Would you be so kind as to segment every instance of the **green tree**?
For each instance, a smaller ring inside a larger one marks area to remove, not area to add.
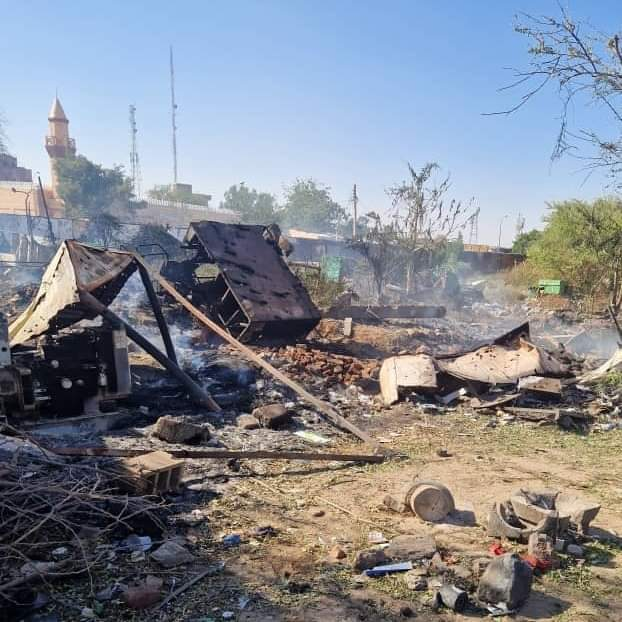
[[[224,194],[224,200],[220,204],[221,208],[228,209],[238,214],[242,222],[248,224],[262,224],[266,225],[274,223],[278,223],[281,215],[278,208],[275,197],[271,194],[251,189],[242,181],[240,184],[231,186]]]
[[[537,229],[532,229],[532,230],[518,234],[513,243],[512,248],[512,252],[521,254],[527,256],[530,247],[541,238],[543,232]]]
[[[118,166],[108,169],[92,162],[82,155],[65,158],[54,161],[59,181],[58,191],[65,204],[66,213],[70,217],[85,218],[90,221],[88,235],[105,246],[109,245],[120,226],[120,217],[132,212],[137,206],[130,201],[132,197],[130,180],[124,175],[122,166]]]
[[[318,233],[336,233],[348,219],[346,212],[337,202],[332,199],[330,192],[330,188],[319,183],[312,179],[299,179],[286,189],[285,203],[283,207],[283,224],[286,226]]]
[[[590,202],[575,200],[553,203],[550,207],[550,214],[545,218],[546,226],[540,238],[529,247],[528,261],[541,270],[542,276],[556,277],[568,281],[575,291],[592,299],[600,292],[607,293],[615,310],[619,311],[622,294],[622,200],[615,198],[603,198]]]
[[[147,193],[150,198],[169,201],[180,202],[196,205],[208,206],[212,196],[206,194],[190,192],[179,188],[175,188],[169,185],[156,185]]]

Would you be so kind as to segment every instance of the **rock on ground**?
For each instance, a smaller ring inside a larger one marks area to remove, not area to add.
[[[531,591],[533,575],[531,567],[515,554],[507,554],[493,559],[485,570],[478,587],[477,597],[481,601],[494,604],[502,602],[507,604],[509,609],[515,609],[526,601]]]

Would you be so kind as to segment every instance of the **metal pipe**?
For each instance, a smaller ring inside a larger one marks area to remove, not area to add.
[[[165,347],[169,359],[177,364],[177,359],[174,345],[171,338],[169,329],[165,319],[156,293],[151,280],[149,274],[141,262],[137,262],[139,273],[144,286],[158,325]]]

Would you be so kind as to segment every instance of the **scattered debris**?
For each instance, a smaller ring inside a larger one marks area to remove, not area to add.
[[[158,418],[155,424],[153,433],[157,437],[170,443],[187,443],[191,441],[207,441],[210,437],[209,429],[204,425],[198,425],[182,419],[167,415]]]
[[[388,406],[398,401],[399,397],[399,388],[403,387],[422,392],[433,392],[437,387],[436,370],[434,361],[431,356],[424,354],[403,356],[386,358],[381,367],[379,376],[380,386],[384,404]]]
[[[291,420],[291,414],[288,408],[281,404],[275,403],[261,406],[253,410],[252,415],[260,424],[263,427],[273,429],[277,429]]]
[[[440,588],[436,595],[436,601],[439,606],[444,606],[457,612],[462,612],[467,607],[469,600],[467,592],[451,584],[443,584]]]
[[[399,563],[383,565],[376,566],[370,569],[365,570],[364,573],[369,577],[379,577],[399,572],[404,572],[412,570],[413,566],[412,562],[401,562]]]
[[[170,491],[175,491],[179,488],[184,468],[184,460],[176,459],[169,453],[162,451],[156,451],[130,458],[124,459],[121,464],[123,471],[123,483],[129,485],[140,494],[159,494]]]
[[[165,542],[149,556],[165,568],[171,568],[194,561],[195,557],[183,546],[174,540],[170,540]]]

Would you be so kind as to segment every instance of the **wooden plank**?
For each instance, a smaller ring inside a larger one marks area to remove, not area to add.
[[[176,290],[176,288],[160,275],[150,272],[151,278],[159,283],[162,288],[202,323],[238,350],[249,360],[262,368],[295,392],[306,401],[323,414],[337,426],[349,431],[363,441],[380,450],[379,445],[369,435],[337,413],[330,405],[312,395],[297,383],[277,369],[231,335],[203,313]],[[138,260],[142,262],[142,258],[137,256]],[[143,262],[147,270],[149,269]]]
[[[243,450],[190,450],[166,449],[167,453],[177,458],[196,459],[273,459],[312,461],[344,461],[380,463],[386,458],[382,455],[376,454],[371,455],[322,453],[291,451]],[[132,457],[152,453],[154,448],[138,449],[121,449],[105,447],[68,447],[56,448],[46,447],[47,450],[58,455],[67,456]]]

